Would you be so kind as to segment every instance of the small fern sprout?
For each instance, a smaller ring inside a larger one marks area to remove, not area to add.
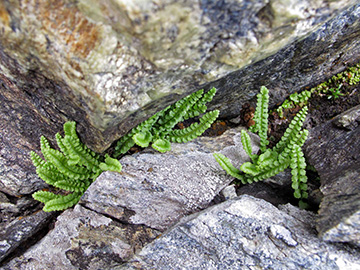
[[[103,157],[97,154],[82,144],[76,133],[76,126],[75,122],[65,122],[64,129],[65,136],[63,137],[58,133],[55,137],[60,151],[51,148],[49,141],[43,135],[40,140],[41,151],[45,159],[44,161],[39,155],[32,151],[30,154],[31,159],[36,169],[38,176],[48,184],[64,191],[58,195],[48,191],[38,191],[33,194],[33,198],[45,204],[43,210],[47,212],[52,211],[58,211],[66,209],[75,205],[83,194],[94,180],[99,176],[101,172],[107,170],[121,172],[121,166],[119,161],[108,156],[107,155],[103,161]]]
[[[300,199],[299,204],[300,207],[306,207],[306,203],[302,200],[307,198],[307,181],[305,168],[306,164],[304,156],[301,148],[305,141],[308,135],[308,131],[302,128],[308,110],[306,106],[298,113],[292,121],[279,142],[271,149],[267,149],[268,141],[267,135],[268,125],[268,104],[269,102],[268,91],[265,87],[261,87],[260,94],[257,95],[257,107],[254,116],[255,125],[250,127],[250,131],[258,133],[260,140],[260,152],[258,155],[252,153],[250,137],[245,130],[241,130],[241,142],[244,149],[251,161],[243,163],[239,169],[232,165],[230,159],[219,153],[215,153],[214,156],[218,163],[227,173],[235,178],[240,180],[243,184],[261,181],[276,175],[290,166],[292,174],[292,187],[294,190],[294,197]]]

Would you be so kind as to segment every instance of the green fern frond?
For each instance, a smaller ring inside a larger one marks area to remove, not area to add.
[[[256,165],[250,162],[246,162],[244,163],[240,166],[240,170],[244,172],[246,174],[251,176],[255,176],[259,174],[261,171],[258,170]]]
[[[74,193],[67,195],[56,195],[50,192],[40,191],[33,194],[34,199],[39,201],[45,203],[43,210],[48,211],[62,210],[72,206],[77,203],[79,199],[89,186],[98,176],[104,170],[121,171],[121,165],[118,160],[113,159],[108,156],[105,157],[105,162],[101,162],[103,158],[99,155],[92,151],[82,143],[76,133],[76,126],[75,122],[68,122],[64,124],[64,131],[65,135],[63,138],[59,133],[55,136],[58,145],[61,151],[56,150],[51,148],[50,144],[46,138],[42,136],[40,140],[41,150],[45,160],[44,160],[34,152],[30,153],[31,159],[36,168],[37,175],[48,184],[53,186]]]
[[[76,122],[72,121],[66,121],[68,122],[64,123],[63,127],[65,136],[69,136],[71,137],[78,138],[76,131]]]
[[[121,172],[122,168],[122,166],[118,160],[110,157],[111,156],[107,155],[105,157],[105,162],[100,163],[100,167],[102,171],[108,171]]]
[[[71,178],[82,180],[90,178],[93,178],[95,174],[87,169],[83,167],[76,166],[72,166],[68,164],[67,159],[62,153],[54,149],[49,149],[43,150],[43,154],[46,159],[47,160],[53,164],[59,171],[68,177]]]
[[[34,199],[43,203],[46,203],[51,200],[60,198],[64,195],[59,194],[55,194],[51,192],[45,191],[38,191],[34,193],[33,192],[32,196]]]
[[[176,103],[172,110],[171,110],[161,118],[160,117],[158,122],[159,126],[157,127],[159,131],[160,137],[166,136],[168,132],[169,132],[173,129],[176,124],[182,121],[184,116],[191,107],[198,101],[202,94],[202,92],[198,91],[185,98],[181,100]]]
[[[252,132],[257,132],[260,138],[260,147],[261,151],[265,151],[269,142],[267,138],[268,124],[268,110],[269,98],[268,93],[269,93],[268,89],[264,86],[262,86],[260,92],[257,96],[257,103],[256,108],[253,119],[255,123],[255,125],[251,126],[249,130]]]
[[[165,109],[155,114],[151,117],[134,128],[128,133],[119,139],[116,145],[115,150],[114,157],[118,157],[123,154],[124,154],[129,151],[131,147],[135,146],[135,141],[133,140],[133,136],[138,133],[140,132],[144,132],[151,131],[154,125],[159,118],[160,117],[170,108],[170,106]]]
[[[289,126],[286,130],[280,141],[277,143],[273,149],[275,151],[280,152],[284,149],[285,145],[287,145],[292,138],[296,137],[296,136],[300,131],[302,127],[304,121],[305,121],[308,110],[307,106],[304,106],[301,110],[301,111],[297,113],[293,120],[290,122]]]
[[[115,148],[114,157],[118,157],[121,155],[126,153],[130,148],[136,144],[142,147],[146,147],[152,143],[154,149],[160,149],[162,152],[171,150],[170,142],[187,142],[201,135],[215,120],[220,112],[214,111],[206,114],[200,118],[199,123],[194,123],[188,128],[181,130],[173,130],[174,126],[178,123],[192,117],[198,116],[206,111],[207,108],[205,103],[211,101],[216,92],[216,88],[212,88],[207,93],[203,94],[204,90],[200,90],[186,97],[167,107],[163,110],[157,113],[133,129],[126,135],[119,139]]]
[[[81,197],[83,193],[79,192],[75,192],[64,196],[60,196],[49,201],[45,203],[45,205],[43,209],[44,212],[59,211],[64,210],[77,204]]]
[[[41,136],[40,139],[40,144],[41,152],[43,152],[43,150],[50,149],[51,147],[49,141],[43,136]]]
[[[267,137],[268,123],[268,101],[269,103],[268,90],[262,86],[260,94],[257,95],[257,106],[254,118],[255,124],[249,129],[254,132],[257,132],[260,137],[260,149],[261,153],[258,155],[253,155],[249,136],[243,129],[241,132],[241,141],[244,149],[253,162],[246,162],[241,165],[239,170],[234,167],[226,157],[220,154],[214,154],[215,159],[227,173],[238,179],[241,179],[242,183],[248,183],[260,181],[274,176],[283,171],[290,166],[292,169],[292,186],[294,190],[294,197],[303,199],[307,198],[306,185],[307,180],[305,169],[306,165],[301,148],[307,138],[308,134],[308,130],[302,130],[302,126],[307,114],[307,107],[304,107],[295,117],[291,122],[285,133],[276,146],[272,149],[267,149],[268,141]],[[306,202],[300,201],[299,206],[305,206]]]
[[[207,108],[206,103],[211,102],[216,93],[216,88],[213,87],[200,98],[189,110],[184,116],[184,120],[186,120],[190,118],[193,118],[200,115],[201,114],[206,112]],[[198,90],[201,91],[203,90]]]
[[[188,127],[183,129],[170,131],[166,137],[170,142],[174,142],[183,143],[193,140],[205,132],[204,131],[208,129],[211,125],[217,118],[219,114],[219,110],[215,110],[207,113],[200,118],[199,123],[194,123],[192,124]]]
[[[57,181],[62,181],[69,178],[56,169],[56,168],[53,164],[49,163],[46,163],[45,165],[36,169],[36,172],[40,178],[50,185],[54,185]]]
[[[131,133],[125,135],[121,138],[119,140],[116,145],[115,150],[114,157],[118,157],[123,154],[124,154],[130,150],[130,148],[134,146],[135,144],[134,140],[132,138],[135,133],[133,135],[132,131]]]
[[[233,165],[229,159],[230,158],[228,158],[222,154],[218,153],[214,153],[213,155],[221,167],[230,175],[235,178],[240,180],[243,184],[246,184],[244,175],[242,175],[240,170],[233,166]]]
[[[300,133],[294,134],[292,134],[292,135],[288,140],[287,144],[285,145],[283,149],[280,153],[278,158],[279,162],[282,162],[282,160],[290,158],[290,154],[292,150],[292,148],[296,145],[302,147],[307,138],[308,134],[308,130],[302,130],[298,132]]]
[[[30,154],[31,159],[35,167],[38,168],[43,167],[46,163],[46,161],[45,161],[37,154],[33,151],[31,151]]]
[[[247,154],[251,159],[254,163],[258,159],[258,155],[254,154],[252,154],[252,149],[250,136],[248,134],[245,130],[241,130],[241,141],[243,148]]]
[[[265,152],[260,155],[256,161],[256,167],[260,170],[265,170],[273,166],[277,166],[278,157],[278,153],[270,149],[267,149]]]
[[[59,134],[61,133],[57,133],[55,136],[57,144],[63,154],[67,157],[71,156],[70,155],[70,153],[67,148],[64,144],[64,138]]]
[[[282,172],[287,168],[289,167],[290,161],[285,159],[283,163],[277,163],[277,166],[271,167],[269,168],[265,171],[263,171],[254,177],[252,177],[252,180],[256,182],[261,181],[274,176],[281,172]]]
[[[53,184],[53,186],[67,191],[79,192],[84,193],[90,185],[92,183],[89,180],[81,181],[70,179],[65,179],[67,180],[58,181]]]
[[[304,155],[301,149],[298,145],[294,145],[294,146],[291,153],[291,163],[290,165],[292,177],[292,187],[294,190],[294,197],[298,199],[305,199],[308,197],[308,193],[306,192],[307,188],[306,181],[307,183],[307,178],[305,168],[306,168],[306,164],[305,160]]]
[[[143,131],[145,132],[140,132],[135,134],[132,138],[135,143],[140,146],[145,148],[146,146],[147,148],[152,140],[152,134],[148,131]]]
[[[66,135],[63,141],[64,145],[65,145],[69,152],[68,156],[69,156],[68,164],[71,165],[75,165],[77,164],[85,166],[88,170],[94,172],[95,174],[100,172],[99,164],[100,156],[96,154],[96,153],[92,151],[83,144],[80,141],[77,137],[71,136]]]
[[[170,151],[171,149],[171,144],[168,140],[162,139],[157,139],[154,143],[153,141],[152,147],[156,150],[162,153],[167,152],[165,151]]]

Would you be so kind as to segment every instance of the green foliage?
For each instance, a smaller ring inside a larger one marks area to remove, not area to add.
[[[327,81],[322,83],[315,87],[311,89],[311,92],[315,92],[321,95],[324,94],[328,96],[328,99],[335,99],[341,96],[345,95],[345,93],[341,93],[341,89],[344,85],[348,85],[352,86],[358,84],[360,81],[360,63],[357,63],[357,64],[351,67],[350,67],[346,70],[333,76]]]
[[[64,210],[76,204],[82,195],[90,185],[99,175],[103,171],[108,170],[120,172],[122,167],[119,161],[108,156],[104,158],[91,150],[82,144],[76,133],[76,122],[65,122],[64,129],[65,136],[63,138],[58,132],[55,137],[60,151],[51,148],[49,141],[43,135],[40,139],[41,151],[45,159],[44,161],[39,155],[34,152],[30,152],[31,159],[36,169],[37,175],[48,184],[60,189],[64,190],[66,194],[56,194],[46,191],[38,191],[33,194],[33,198],[45,204],[43,210],[48,212],[53,211]]]
[[[307,179],[305,169],[306,165],[301,148],[305,141],[308,135],[308,131],[302,128],[308,110],[306,106],[299,112],[291,122],[280,141],[271,149],[266,148],[268,140],[267,141],[268,97],[268,90],[263,86],[257,100],[257,105],[254,119],[255,125],[249,128],[252,132],[257,132],[260,137],[260,151],[259,155],[253,154],[249,135],[242,129],[241,136],[241,141],[244,149],[251,159],[251,162],[246,162],[241,165],[239,169],[232,165],[230,159],[219,153],[215,153],[214,157],[223,169],[232,176],[240,180],[243,184],[255,182],[263,180],[273,176],[283,171],[290,166],[292,174],[292,186],[295,198],[302,199],[307,199],[306,185]],[[304,202],[300,200],[300,205],[305,206]]]
[[[315,94],[322,96],[322,95],[326,95],[328,99],[336,99],[341,96],[345,96],[344,90],[346,85],[351,86],[358,84],[360,81],[360,63],[348,68],[346,71],[337,74],[331,77],[328,81],[324,82],[313,88],[309,91],[305,90],[299,93],[294,93],[290,95],[288,99],[287,99],[275,110],[281,119],[284,117],[284,111],[288,110],[297,106],[303,107],[307,104],[310,97]],[[343,92],[340,91],[343,90]]]
[[[218,116],[219,112],[218,110],[211,111],[205,114],[207,108],[206,103],[211,101],[216,92],[216,88],[212,88],[206,94],[202,89],[178,101],[174,104],[157,113],[133,129],[126,135],[119,139],[115,148],[114,156],[117,157],[127,152],[130,148],[136,144],[142,147],[147,147],[150,145],[156,150],[160,152],[165,152],[171,150],[171,142],[175,142],[182,143],[187,142],[199,136],[207,129],[208,129]],[[204,114],[200,119],[198,123],[194,123],[185,129],[180,130],[174,129],[175,125],[187,119],[199,116],[199,115]]]
[[[287,99],[275,110],[278,114],[281,119],[284,115],[284,110],[295,108],[296,106],[305,107],[303,106],[307,105],[308,101],[311,96],[312,92],[310,91],[305,90],[297,94],[296,92],[290,95],[288,99]]]
[[[342,84],[341,84],[335,89],[336,88],[331,88],[327,91],[329,92],[328,99],[333,99],[331,98],[335,99],[339,97],[340,96],[344,96],[343,92],[342,94],[340,90],[342,86]]]
[[[257,106],[254,114],[254,118],[253,119],[255,123],[254,125],[250,127],[250,131],[252,132],[256,132],[259,134],[260,138],[260,149],[264,152],[269,142],[267,138],[268,124],[268,107],[269,101],[268,90],[266,87],[262,86],[260,92],[257,96]]]

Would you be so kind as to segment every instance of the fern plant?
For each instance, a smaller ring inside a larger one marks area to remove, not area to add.
[[[77,203],[80,198],[90,185],[103,171],[107,170],[120,172],[122,167],[119,161],[106,155],[105,159],[88,148],[81,142],[76,133],[76,122],[69,121],[64,124],[64,131],[65,135],[63,138],[58,132],[55,137],[60,151],[51,148],[49,141],[43,135],[40,140],[41,151],[45,159],[44,161],[39,155],[34,152],[30,152],[31,159],[36,168],[37,175],[48,184],[63,190],[68,194],[57,194],[47,191],[38,191],[33,194],[33,198],[45,204],[43,210],[47,212],[67,209]]]
[[[200,90],[180,100],[154,115],[134,128],[127,134],[122,137],[117,143],[114,153],[114,157],[117,157],[127,152],[130,148],[136,144],[141,147],[147,147],[151,144],[154,149],[160,152],[165,152],[171,150],[171,142],[184,143],[189,141],[201,135],[215,121],[219,114],[219,110],[214,110],[204,114],[207,109],[206,103],[211,101],[216,92],[215,88],[210,89],[205,95],[203,90]],[[189,127],[179,130],[174,129],[176,124],[185,120],[201,115],[203,114],[198,122],[191,124]]]
[[[298,105],[301,107],[305,106],[308,102],[308,101],[311,96],[312,92],[307,90],[305,90],[299,93],[294,93],[290,95],[288,99],[287,99],[275,110],[278,114],[280,118],[283,118],[284,116],[284,110],[294,108]]]
[[[232,176],[238,179],[244,184],[260,181],[272,177],[290,167],[292,175],[292,187],[294,190],[294,198],[301,199],[299,204],[305,208],[305,204],[302,200],[308,198],[307,187],[307,179],[305,169],[306,165],[301,148],[307,137],[308,131],[302,128],[308,110],[306,106],[298,113],[292,121],[279,142],[271,149],[267,148],[269,142],[267,138],[268,124],[268,104],[269,100],[267,88],[263,86],[260,92],[257,96],[257,105],[254,117],[255,125],[250,127],[250,131],[255,132],[260,136],[260,154],[254,154],[252,150],[250,137],[246,131],[241,130],[241,142],[245,151],[249,156],[252,161],[243,163],[239,169],[233,166],[228,158],[222,154],[218,153],[214,153],[214,157],[223,169]]]

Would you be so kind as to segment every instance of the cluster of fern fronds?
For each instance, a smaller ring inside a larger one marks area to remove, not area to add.
[[[36,171],[39,177],[43,179],[46,183],[59,189],[60,193],[56,194],[48,191],[39,191],[34,193],[33,197],[37,200],[45,204],[43,211],[49,211],[64,210],[76,204],[80,198],[90,185],[103,171],[107,170],[120,172],[122,167],[118,160],[106,155],[105,158],[89,149],[81,142],[76,133],[76,126],[75,122],[65,122],[64,129],[65,136],[63,138],[59,133],[55,136],[59,150],[52,149],[48,140],[42,136],[40,140],[41,146],[41,151],[45,159],[44,160],[34,152],[30,153],[33,163],[36,167]],[[211,101],[216,92],[214,87],[205,94],[202,89],[180,100],[174,104],[157,113],[133,129],[119,140],[116,147],[115,157],[125,153],[135,144],[145,148],[151,143],[152,147],[160,152],[164,152],[171,149],[171,142],[187,142],[201,135],[217,118],[220,111],[216,110],[205,113],[207,109],[206,103]],[[199,121],[182,130],[173,129],[176,124],[187,119],[201,115]]]
[[[45,159],[44,161],[39,155],[32,151],[30,154],[33,163],[36,167],[36,171],[39,177],[45,181],[46,183],[64,191],[66,194],[57,194],[47,191],[38,191],[33,194],[33,198],[45,204],[43,210],[47,212],[66,209],[76,204],[92,182],[99,176],[101,172],[107,170],[120,172],[122,167],[119,161],[108,156],[104,157],[97,154],[88,148],[81,142],[76,133],[76,123],[69,121],[64,124],[64,131],[65,135],[63,138],[58,132],[56,135],[56,141],[60,151],[52,148],[49,142],[43,135],[40,140],[41,151]]]
[[[206,112],[207,108],[206,103],[211,101],[216,92],[215,88],[210,89],[205,95],[203,90],[200,90],[178,101],[174,104],[157,113],[133,129],[127,134],[122,137],[117,143],[115,150],[114,157],[117,157],[127,152],[130,148],[136,144],[142,147],[147,147],[151,144],[154,149],[160,152],[165,152],[171,150],[171,142],[183,143],[191,140],[201,135],[205,130],[209,128],[219,115],[219,110],[214,110],[202,115],[198,122],[192,124],[188,127],[183,129],[174,129],[176,124],[183,121],[200,115]]]
[[[269,101],[268,90],[264,85],[257,97],[257,104],[254,116],[255,125],[250,127],[250,131],[255,132],[260,136],[260,154],[253,154],[249,134],[245,131],[241,130],[241,141],[245,151],[249,156],[252,162],[246,162],[241,165],[240,169],[235,168],[227,157],[219,153],[215,153],[214,156],[217,161],[226,172],[232,176],[238,179],[244,184],[260,181],[275,175],[289,167],[291,168],[292,178],[292,187],[294,190],[294,197],[298,199],[305,199],[308,197],[307,188],[307,179],[305,169],[306,165],[303,153],[301,149],[308,135],[308,131],[301,128],[306,117],[308,108],[306,106],[298,113],[292,121],[279,142],[272,149],[266,148],[269,143],[267,136],[268,126],[268,105]],[[305,203],[301,200],[300,205],[305,207]]]

